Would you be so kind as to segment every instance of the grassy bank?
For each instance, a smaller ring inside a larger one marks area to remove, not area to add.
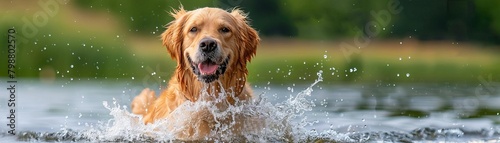
[[[409,39],[398,41],[378,41],[371,44],[350,55],[344,54],[341,50],[339,42],[331,42],[311,41],[277,40],[264,41],[255,59],[249,67],[254,82],[270,81],[276,83],[282,83],[308,81],[316,78],[316,72],[320,70],[324,72],[323,76],[326,83],[344,82],[385,82],[389,83],[408,82],[429,82],[470,83],[474,84],[480,82],[480,78],[485,78],[491,76],[493,81],[500,81],[500,51],[495,48],[470,44],[460,43],[455,43],[447,41],[433,42],[420,42]]]

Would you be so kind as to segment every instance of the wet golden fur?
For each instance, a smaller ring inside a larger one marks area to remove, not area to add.
[[[132,101],[132,112],[143,116],[144,124],[152,123],[160,119],[168,119],[176,118],[169,116],[177,107],[187,101],[194,102],[201,100],[211,100],[209,99],[200,99],[199,96],[204,86],[208,86],[208,90],[214,88],[216,92],[220,92],[221,86],[225,89],[227,95],[233,92],[235,96],[227,96],[226,100],[233,105],[235,101],[233,97],[243,101],[252,98],[252,92],[249,86],[246,82],[248,71],[246,65],[256,53],[256,49],[259,42],[259,37],[256,31],[248,25],[246,15],[241,10],[235,9],[229,12],[216,8],[202,8],[191,11],[187,11],[182,8],[171,13],[175,20],[169,23],[166,30],[161,36],[164,45],[172,58],[177,62],[177,66],[169,82],[166,90],[163,90],[157,99],[153,90],[145,89]],[[205,37],[210,37],[216,40],[221,45],[222,55],[230,57],[226,71],[217,81],[209,83],[200,82],[190,68],[187,57],[192,56],[199,46],[200,40]],[[189,131],[188,136],[196,132],[203,132],[200,134],[205,134],[210,131],[210,125],[200,125],[199,127],[189,129],[194,131]],[[230,33],[220,33],[221,27],[230,28]],[[196,33],[190,33],[191,27],[197,27],[200,31]],[[198,114],[193,114],[193,116],[203,116]],[[206,92],[214,92],[209,90]],[[219,81],[222,85],[217,82]]]

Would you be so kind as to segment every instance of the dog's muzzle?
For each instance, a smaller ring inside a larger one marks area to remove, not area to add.
[[[200,41],[198,51],[197,57],[199,62],[194,62],[188,55],[188,60],[191,66],[193,73],[197,76],[199,80],[206,83],[210,83],[218,79],[220,75],[224,74],[227,67],[229,61],[229,57],[223,58],[220,49],[219,44],[213,39],[209,38],[205,38]]]

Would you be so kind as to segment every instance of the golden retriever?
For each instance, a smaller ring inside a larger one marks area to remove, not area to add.
[[[246,81],[248,72],[246,65],[252,58],[256,54],[256,50],[260,40],[257,31],[248,25],[247,15],[240,10],[236,9],[229,12],[218,8],[201,8],[190,11],[186,11],[182,7],[178,10],[174,10],[171,14],[175,19],[167,25],[167,29],[161,36],[164,45],[172,58],[177,62],[177,66],[169,82],[166,90],[163,90],[157,99],[153,90],[145,89],[132,101],[132,113],[142,115],[145,124],[152,123],[160,119],[175,120],[176,117],[172,117],[172,112],[185,102],[196,102],[202,100],[210,100],[215,98],[201,99],[200,94],[205,91],[214,96],[221,96],[217,93],[223,92],[229,96],[224,96],[227,103],[233,105],[237,101],[247,101],[252,98],[252,91]],[[189,137],[195,134],[199,136],[207,135],[213,128],[210,121],[203,121],[201,124],[195,127],[186,128],[187,131],[182,131],[184,137]],[[195,114],[189,114],[196,120],[201,118],[196,116],[206,116],[207,112],[202,112]],[[183,126],[192,126],[190,125],[180,125]]]

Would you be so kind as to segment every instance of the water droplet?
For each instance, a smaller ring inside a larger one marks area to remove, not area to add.
[[[132,17],[130,17],[131,21],[134,21],[134,18]]]
[[[119,38],[121,36],[118,35],[115,37]]]
[[[132,78],[133,81],[134,79],[134,77],[130,77]]]
[[[326,55],[324,55],[324,59],[327,59],[329,57]]]
[[[387,29],[385,27],[381,29],[385,31]]]
[[[400,44],[403,44],[403,42],[400,42]]]
[[[401,61],[402,59],[400,56],[399,60]]]
[[[70,68],[74,68],[74,65],[70,65]]]
[[[397,77],[399,77],[399,74],[397,74]]]
[[[41,71],[41,68],[37,69],[40,71]]]
[[[406,73],[406,77],[409,77],[411,75],[408,73]]]
[[[97,67],[95,68],[99,70],[99,66],[95,66]]]

